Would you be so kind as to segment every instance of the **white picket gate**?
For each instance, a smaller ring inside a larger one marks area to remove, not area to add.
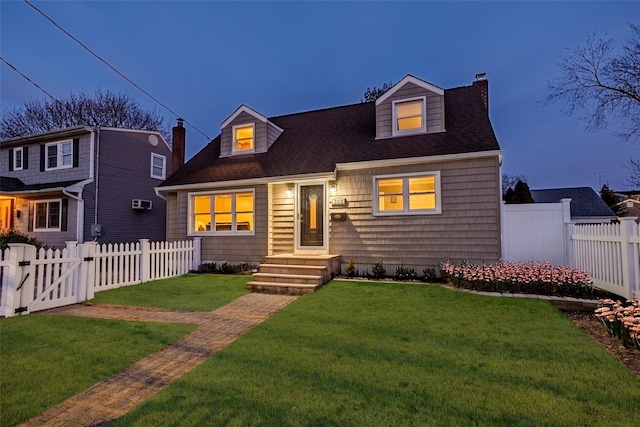
[[[64,250],[36,250],[35,246],[23,244],[9,244],[9,248],[2,253],[0,259],[0,281],[2,288],[0,303],[0,316],[10,317],[20,313],[27,313],[76,303],[92,299],[95,292],[181,275],[198,268],[200,264],[200,237],[191,241],[169,242],[149,242],[147,238],[135,243],[100,245],[94,242],[82,244],[69,242]]]

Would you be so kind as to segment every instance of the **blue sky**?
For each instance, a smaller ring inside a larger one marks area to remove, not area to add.
[[[558,105],[545,106],[540,102],[548,94],[547,83],[557,71],[558,56],[585,42],[588,33],[611,36],[621,42],[629,36],[627,22],[640,22],[640,5],[636,2],[244,2],[98,1],[77,2],[35,1],[35,5],[106,60],[211,138],[216,136],[224,119],[243,103],[269,117],[278,115],[360,102],[367,87],[398,81],[409,73],[446,89],[471,84],[476,73],[487,72],[490,94],[490,116],[504,155],[502,172],[527,175],[530,188],[589,186],[599,189],[600,181],[621,190],[627,171],[622,167],[628,157],[640,155],[638,146],[620,141],[613,135],[621,129],[614,123],[599,133],[587,133],[579,116],[566,117]],[[129,93],[150,109],[156,107],[172,126],[176,119],[76,44],[23,1],[0,1],[0,51],[2,56],[52,94],[63,96],[72,91],[92,92],[98,88]],[[0,67],[0,103],[3,109],[44,95],[3,63]],[[187,157],[194,156],[209,140],[190,127],[187,131]]]

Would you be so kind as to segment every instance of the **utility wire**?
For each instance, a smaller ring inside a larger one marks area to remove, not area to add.
[[[138,85],[119,71],[87,46],[63,28],[47,15],[27,0],[24,0],[27,4],[49,21],[55,26],[80,45],[86,50],[120,76],[158,104],[178,118],[182,117]],[[194,125],[186,120],[183,119],[185,123],[204,136],[208,140],[212,139]]]
[[[23,73],[16,67],[0,55],[0,59],[3,62],[32,84],[41,91],[51,98],[55,102],[60,105],[68,111],[73,115],[80,119],[80,122],[84,121],[84,118],[76,112],[71,109],[65,104],[60,101],[50,93],[46,90],[40,86],[34,81]],[[94,122],[96,121],[94,118]]]

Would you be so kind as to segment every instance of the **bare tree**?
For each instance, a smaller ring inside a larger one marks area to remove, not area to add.
[[[502,190],[504,194],[509,188],[514,189],[516,184],[520,181],[525,182],[527,181],[527,176],[520,174],[515,175],[511,175],[503,173],[502,176]]]
[[[383,83],[382,87],[367,88],[364,94],[364,99],[360,102],[372,102],[376,100],[386,92],[393,86],[393,82]]]
[[[559,73],[548,85],[551,92],[546,98],[546,102],[563,102],[565,112],[571,116],[578,111],[585,112],[586,129],[590,131],[606,128],[608,122],[614,122],[621,127],[618,135],[626,140],[640,140],[640,26],[630,23],[631,37],[619,48],[612,38],[597,38],[594,34],[587,37],[586,45],[570,50],[568,55],[560,58]]]
[[[136,100],[128,94],[99,90],[91,95],[81,92],[77,94],[73,93],[57,101],[52,99],[31,100],[18,107],[11,107],[2,112],[0,119],[0,139],[5,139],[81,125],[149,130],[159,131],[170,142],[170,133],[163,117],[155,110],[147,110]]]
[[[624,166],[628,170],[628,175],[625,180],[624,184],[628,185],[634,188],[640,188],[640,158],[634,158],[630,157]]]

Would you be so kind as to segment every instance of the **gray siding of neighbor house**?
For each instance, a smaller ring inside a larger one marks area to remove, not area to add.
[[[233,137],[233,126],[254,123],[254,143],[255,153],[259,153],[266,152],[268,148],[267,137],[268,132],[267,127],[267,123],[261,121],[252,115],[245,112],[242,112],[227,125],[221,132],[221,152],[220,157],[228,157],[232,155]]]
[[[255,229],[255,235],[247,236],[238,235],[234,236],[201,236],[202,263],[214,262],[218,263],[227,262],[231,264],[247,263],[258,264],[262,258],[267,255],[268,225],[268,218],[267,185],[255,186],[255,209],[254,213]],[[181,191],[176,193],[169,193],[167,200],[168,205],[167,214],[167,241],[190,239],[187,232],[188,216],[188,191]],[[216,188],[215,191],[223,191],[225,190]],[[228,190],[235,192],[236,188]]]
[[[166,157],[166,170],[171,165],[171,151],[161,139],[156,146],[152,146],[148,140],[151,133],[121,130],[112,130],[104,129],[100,131],[98,176],[98,222],[102,227],[102,235],[97,241],[101,243],[112,243],[130,242],[142,238],[153,240],[165,240],[166,205],[164,200],[155,194],[154,187],[159,185],[163,180],[151,178],[151,154],[155,153]],[[135,210],[131,207],[132,199],[152,200],[152,210]],[[85,219],[89,226],[94,220],[92,216]]]
[[[14,228],[19,231],[39,240],[49,247],[55,249],[65,249],[67,241],[76,241],[77,223],[77,201],[73,199],[63,196],[47,195],[48,196],[37,197],[33,199],[16,198],[14,206],[15,210],[20,212],[20,218],[14,217]],[[68,199],[66,231],[29,231],[29,222],[33,220],[33,212],[34,200],[45,201],[51,199]]]
[[[339,171],[337,182],[338,188],[337,197],[346,197],[348,204],[346,208],[331,208],[331,213],[347,212],[347,220],[342,222],[332,221],[330,228],[330,253],[342,255],[343,267],[352,258],[355,262],[359,271],[370,270],[372,264],[381,261],[385,264],[388,274],[393,274],[396,266],[401,265],[414,268],[419,275],[425,267],[436,268],[446,259],[459,263],[465,260],[472,262],[496,261],[501,255],[500,230],[500,178],[498,156],[478,159],[353,171]],[[372,216],[373,176],[402,173],[440,171],[442,213],[433,215],[397,216]]]
[[[44,143],[32,143],[23,145],[22,147],[28,147],[28,168],[26,169],[9,171],[9,158],[10,148],[3,148],[0,152],[0,169],[2,176],[10,177],[19,179],[26,184],[36,184],[77,180],[83,180],[89,178],[90,174],[90,164],[91,134],[87,133],[82,135],[69,138],[57,139],[53,139]],[[52,142],[72,141],[75,137],[79,139],[78,166],[64,169],[45,171],[40,171],[41,145]],[[11,147],[11,149],[21,148],[19,145]]]
[[[407,83],[386,100],[376,107],[376,138],[386,138],[392,136],[393,117],[392,110],[393,102],[405,99],[426,96],[426,127],[427,133],[436,132],[440,132],[445,130],[444,115],[444,96],[431,92],[412,83]]]

